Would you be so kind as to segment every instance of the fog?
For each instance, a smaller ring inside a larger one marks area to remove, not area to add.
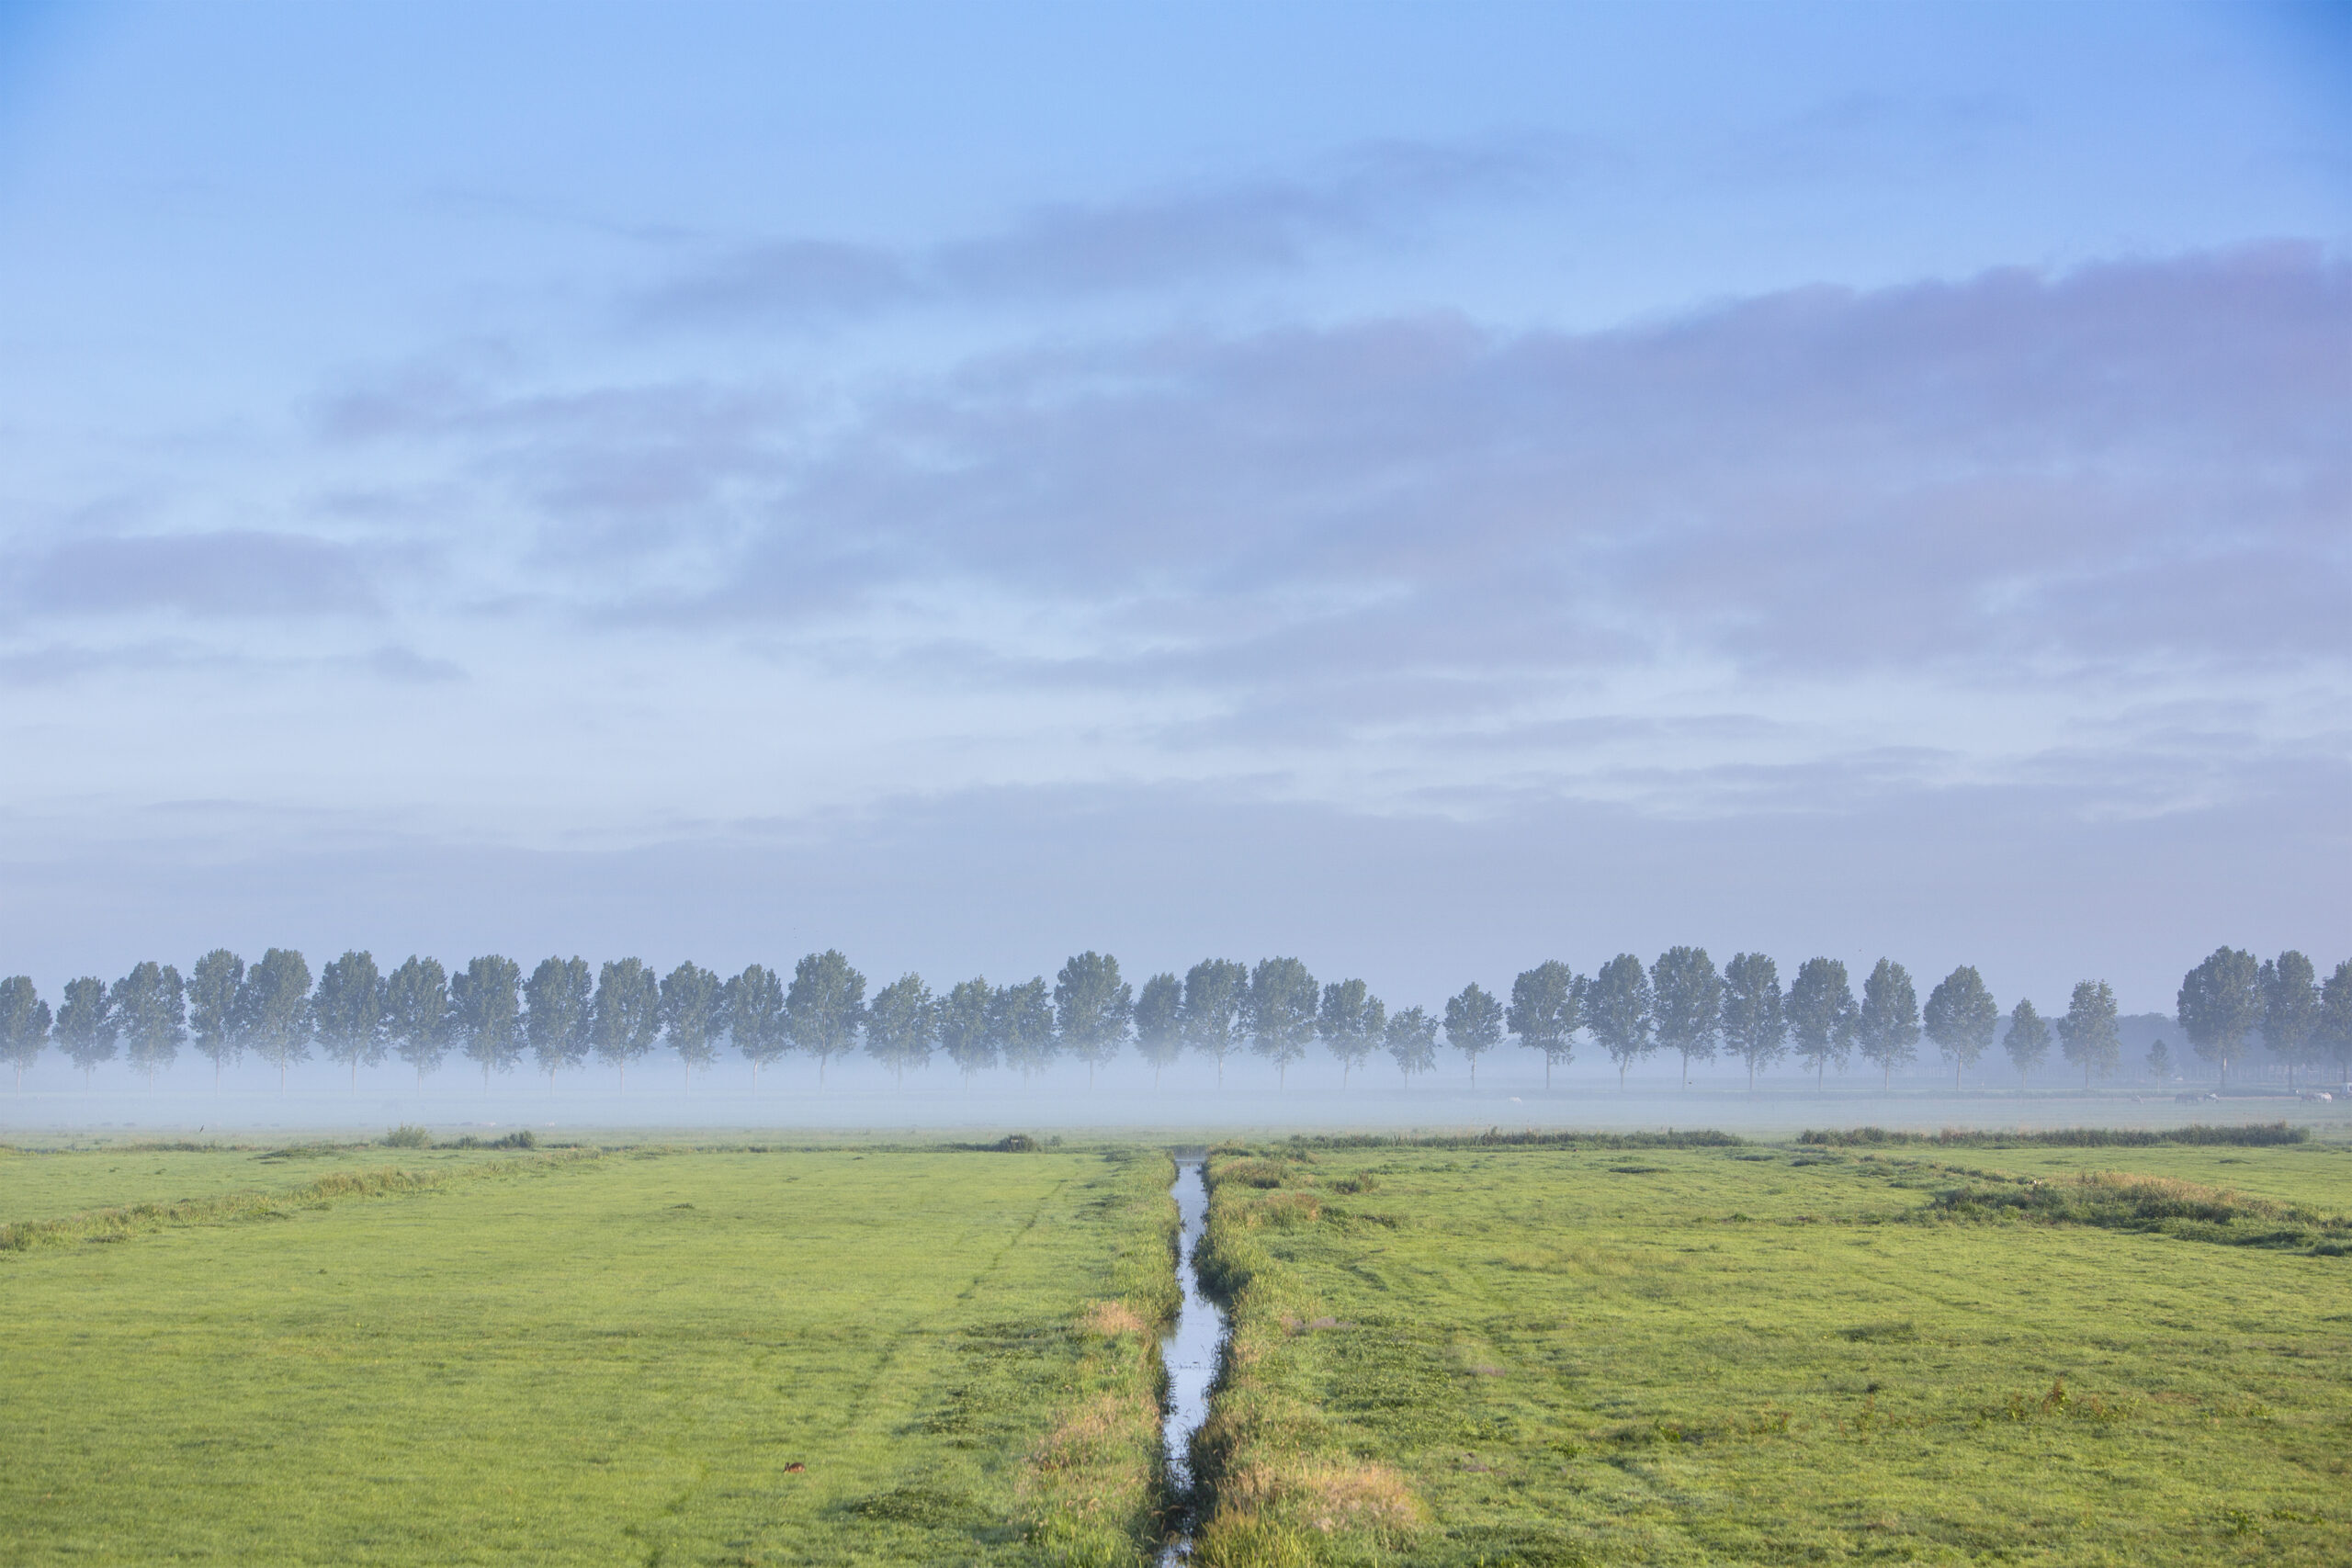
[[[1169,1141],[1229,1134],[1712,1128],[1766,1138],[1855,1124],[1912,1130],[2168,1125],[2278,1120],[2352,1129],[2352,1096],[2299,1100],[2259,1065],[2236,1069],[2219,1100],[2211,1066],[2190,1059],[2187,1077],[2163,1085],[2115,1079],[2086,1091],[2063,1063],[2045,1064],[2024,1091],[1997,1054],[1956,1093],[1949,1071],[1897,1075],[1887,1088],[1877,1070],[1858,1063],[1816,1087],[1810,1077],[1785,1070],[1762,1077],[1752,1094],[1736,1065],[1699,1065],[1687,1089],[1654,1061],[1620,1082],[1604,1059],[1555,1071],[1547,1088],[1541,1056],[1505,1048],[1481,1060],[1475,1086],[1456,1056],[1408,1083],[1383,1058],[1342,1079],[1330,1059],[1314,1055],[1281,1077],[1260,1059],[1229,1055],[1220,1086],[1213,1062],[1187,1056],[1159,1077],[1131,1055],[1106,1066],[1090,1087],[1083,1065],[1065,1060],[1029,1080],[1001,1069],[965,1079],[944,1062],[897,1080],[865,1057],[836,1059],[820,1083],[814,1062],[796,1057],[759,1074],[731,1056],[688,1082],[673,1060],[632,1067],[624,1085],[605,1066],[546,1077],[521,1070],[490,1078],[454,1062],[423,1080],[398,1066],[346,1071],[317,1061],[294,1068],[281,1092],[276,1071],[249,1060],[224,1072],[216,1089],[209,1063],[186,1055],[150,1086],[116,1062],[91,1081],[53,1054],[26,1074],[21,1092],[0,1084],[0,1138],[359,1138],[413,1122],[443,1139],[497,1136],[525,1127],[542,1138],[845,1136],[958,1140],[1020,1131],[1129,1135]]]

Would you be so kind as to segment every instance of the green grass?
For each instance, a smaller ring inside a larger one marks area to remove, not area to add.
[[[17,1156],[0,1163],[7,1217],[47,1224],[0,1259],[8,1341],[0,1360],[0,1535],[9,1563],[683,1563],[1142,1562],[1156,1534],[1158,1364],[1149,1330],[1172,1303],[1167,1161],[1151,1152],[345,1151],[262,1162],[254,1150],[182,1154],[119,1149]],[[147,1203],[134,1223],[73,1212]]]
[[[1206,1568],[1290,1562],[1525,1563],[1712,1562],[2340,1563],[2352,1526],[2352,1259],[2119,1228],[2078,1215],[1937,1218],[1939,1192],[2106,1170],[2213,1185],[2340,1221],[2352,1158],[2342,1145],[2027,1149],[1319,1147],[1295,1145],[1230,1153],[1213,1162],[1212,1272],[1236,1302],[1233,1360],[1198,1459],[1216,1488],[1201,1555]]]

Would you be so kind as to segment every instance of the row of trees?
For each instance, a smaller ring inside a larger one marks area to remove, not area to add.
[[[967,1075],[1001,1065],[1030,1076],[1066,1055],[1094,1069],[1133,1045],[1157,1073],[1190,1050],[1214,1058],[1220,1083],[1227,1055],[1245,1048],[1275,1065],[1280,1079],[1318,1043],[1350,1074],[1385,1053],[1408,1078],[1436,1066],[1440,1032],[1470,1068],[1510,1034],[1555,1067],[1571,1060],[1582,1032],[1625,1073],[1654,1052],[1675,1055],[1686,1084],[1692,1064],[1729,1055],[1755,1076],[1787,1057],[1820,1078],[1858,1055],[1890,1077],[1932,1041],[1959,1082],[1998,1040],[2022,1080],[2047,1058],[2053,1041],[2089,1084],[2120,1066],[2116,997],[2103,979],[2077,983],[2064,1014],[2046,1021],[2027,998],[2004,1014],[1973,966],[1956,967],[1921,1002],[1906,968],[1882,957],[1855,995],[1841,960],[1806,959],[1784,990],[1773,958],[1741,952],[1719,971],[1704,948],[1675,946],[1648,965],[1626,953],[1586,976],[1554,960],[1518,975],[1506,1002],[1473,982],[1432,1014],[1419,1005],[1391,1012],[1360,978],[1319,984],[1298,959],[1211,960],[1129,987],[1114,958],[1090,951],[1069,959],[1056,977],[1000,986],[976,976],[938,994],[911,973],[866,996],[866,979],[836,950],[801,958],[788,981],[756,963],[727,980],[689,961],[662,975],[634,957],[602,964],[549,956],[528,974],[503,955],[479,956],[453,975],[433,959],[413,955],[386,975],[368,952],[346,952],[313,977],[300,952],[271,948],[252,966],[223,948],[202,956],[184,980],[175,966],[145,961],[110,986],[94,976],[69,981],[54,1017],[27,976],[0,980],[0,1049],[21,1075],[51,1040],[86,1075],[121,1051],[151,1078],[190,1042],[220,1070],[250,1052],[285,1073],[317,1048],[352,1072],[395,1057],[426,1075],[456,1050],[488,1076],[529,1061],[550,1077],[595,1058],[620,1075],[664,1044],[692,1076],[729,1043],[758,1069],[796,1050],[826,1065],[860,1046],[899,1076],[942,1053]],[[2290,951],[2267,962],[2224,947],[2184,976],[2177,1015],[2191,1044],[2224,1074],[2256,1033],[2291,1067],[2334,1060],[2352,1074],[2352,959],[2321,984],[2308,957]],[[2162,1077],[2170,1056],[2160,1041],[2149,1063]]]

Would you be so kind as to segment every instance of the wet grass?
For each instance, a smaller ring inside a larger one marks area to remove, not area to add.
[[[1296,1144],[1227,1151],[1212,1160],[1211,1274],[1236,1309],[1234,1356],[1200,1455],[1216,1492],[1202,1555],[1209,1568],[1289,1562],[1522,1563],[1713,1562],[2341,1563],[2352,1526],[2352,1258],[2324,1255],[2352,1193],[2352,1152],[2340,1145],[2062,1146],[1386,1147]],[[2268,1246],[2210,1245],[2289,1228],[2302,1234]]]
[[[8,1562],[1137,1563],[1158,1537],[1157,1326],[1173,1304],[1168,1161],[1150,1151],[451,1151],[356,1149],[95,1152],[16,1156],[0,1164],[0,1210],[28,1230],[0,1262],[10,1342],[0,1374],[0,1535]]]

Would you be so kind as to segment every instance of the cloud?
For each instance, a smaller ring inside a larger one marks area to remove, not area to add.
[[[1207,185],[1120,200],[1051,204],[1034,209],[997,231],[905,250],[806,236],[757,243],[714,257],[646,291],[633,304],[639,321],[662,324],[820,321],[918,304],[992,304],[1110,295],[1296,269],[1329,244],[1393,242],[1439,207],[1521,192],[1568,166],[1562,149],[1527,140],[1457,146],[1388,142],[1358,147],[1308,175]]]
[[[251,530],[75,538],[0,558],[0,592],[20,618],[137,616],[161,611],[204,618],[266,617],[371,615],[380,610],[377,576],[368,558],[355,547],[306,536]]]

